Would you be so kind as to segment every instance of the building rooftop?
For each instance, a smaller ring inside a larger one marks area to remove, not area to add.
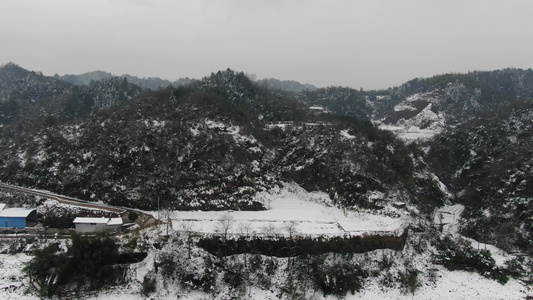
[[[98,224],[117,225],[122,225],[123,223],[122,218],[112,218],[102,217],[98,218],[90,217],[76,217],[73,222],[73,223],[78,224],[83,224],[94,223]]]
[[[107,224],[109,220],[109,218],[99,217],[101,218],[87,217],[76,217],[73,222],[74,223],[92,223]]]
[[[120,218],[110,218],[108,223],[106,224],[109,225],[122,225],[123,223],[122,218],[118,217]]]
[[[35,211],[35,209],[27,208],[7,208],[0,211],[0,217],[23,217],[25,218],[29,216],[32,211]]]

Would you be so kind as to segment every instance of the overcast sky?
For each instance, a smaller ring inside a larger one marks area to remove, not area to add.
[[[216,71],[229,68],[256,75],[257,79],[273,77],[284,80],[294,80],[319,86],[349,86],[354,88],[377,89],[396,86],[416,77],[428,77],[442,73],[497,69],[509,67],[531,69],[533,62],[533,0],[477,1],[459,0],[434,1],[430,0],[344,0],[307,0],[221,1],[193,0],[189,1],[167,0],[0,0],[0,64],[13,62],[28,70],[41,71],[47,75],[80,74],[88,71],[103,70],[117,75],[128,74],[143,77],[155,76],[171,80],[183,77],[200,78]]]

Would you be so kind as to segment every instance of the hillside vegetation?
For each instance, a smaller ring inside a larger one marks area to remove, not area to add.
[[[465,204],[463,233],[508,249],[528,250],[531,242],[531,167],[533,71],[516,69],[441,75],[424,79],[414,79],[401,86],[381,91],[365,91],[342,87],[285,91],[281,87],[269,88],[267,81],[253,82],[243,73],[227,69],[177,87],[144,90],[130,83],[126,77],[120,78],[100,71],[77,76],[48,77],[10,63],[0,68],[0,181],[40,188],[67,195],[121,206],[154,209],[159,205],[170,209],[259,209],[262,204],[254,202],[254,194],[293,181],[309,191],[325,191],[335,203],[347,208],[376,208],[388,201],[401,201],[415,204],[425,213],[449,201]],[[406,144],[389,132],[377,129],[370,121],[401,126],[432,129],[441,134],[430,140]]]
[[[226,69],[202,78],[176,84],[154,78],[116,77],[104,72],[48,77],[10,63],[0,67],[0,182],[41,189],[86,200],[154,211],[164,224],[154,228],[141,228],[116,237],[87,240],[79,238],[45,247],[29,238],[2,244],[5,253],[20,252],[29,247],[36,253],[25,269],[42,295],[77,293],[108,287],[101,277],[74,267],[81,244],[111,251],[117,260],[104,263],[113,273],[110,282],[135,286],[146,297],[197,292],[212,296],[227,295],[250,296],[253,289],[283,298],[304,298],[330,295],[341,297],[371,288],[398,289],[403,295],[423,289],[426,297],[437,284],[448,287],[441,275],[460,270],[479,273],[476,283],[488,278],[500,286],[511,280],[511,286],[531,284],[533,237],[533,70],[510,69],[419,78],[388,90],[366,91],[343,87],[318,88],[290,81],[252,80],[244,73]],[[259,219],[245,211],[265,210],[269,213],[293,199],[292,208],[281,218]],[[6,192],[0,193],[0,202],[28,206],[43,199]],[[123,265],[118,254],[142,256]],[[247,216],[238,229],[229,215]],[[318,216],[329,215],[316,222],[310,206]],[[394,133],[380,128],[401,128]],[[383,220],[397,225],[388,228]],[[193,224],[206,231],[193,230]],[[346,222],[360,218],[361,223]],[[295,221],[295,209],[301,218]],[[69,270],[77,276],[64,275]],[[85,263],[95,268],[92,260]]]
[[[33,118],[43,117],[52,121],[32,126],[32,130],[22,130],[14,144],[4,140],[0,169],[0,179],[6,182],[44,189],[89,200],[103,201],[109,204],[155,210],[158,202],[164,207],[175,209],[249,209],[253,206],[252,199],[256,193],[288,181],[294,181],[310,191],[325,191],[337,203],[346,207],[372,207],[377,200],[414,201],[417,191],[414,185],[414,169],[411,150],[390,133],[375,128],[371,123],[347,116],[311,111],[306,101],[295,99],[294,95],[268,89],[254,83],[241,73],[227,70],[207,77],[195,83],[179,88],[140,93],[128,100],[116,97],[102,105],[99,97],[88,98],[88,113],[76,117],[65,118],[55,112],[42,112]],[[125,79],[111,78],[101,83],[93,82],[87,87],[100,86],[115,82],[119,85],[114,90],[124,98],[130,86]],[[64,83],[63,94],[79,88]],[[53,104],[54,97],[40,101]],[[36,77],[56,83],[55,79]]]

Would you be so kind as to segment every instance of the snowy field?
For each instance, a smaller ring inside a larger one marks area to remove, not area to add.
[[[399,211],[394,211],[397,217],[392,217],[384,215],[342,210],[329,204],[329,197],[324,193],[308,193],[296,186],[290,185],[274,193],[264,193],[258,196],[266,205],[268,209],[263,211],[191,211],[169,212],[173,230],[181,231],[185,230],[205,234],[220,233],[223,222],[228,222],[227,233],[233,235],[261,236],[266,235],[287,236],[291,235],[310,236],[325,236],[329,237],[340,236],[356,236],[366,234],[372,234],[401,235],[410,220]],[[152,212],[156,218],[157,212]],[[164,217],[160,216],[161,220],[165,221]]]
[[[441,132],[442,130],[438,128],[436,129],[421,129],[415,126],[404,126],[390,125],[380,124],[379,129],[390,131],[394,133],[398,138],[406,142],[421,141],[430,139]]]

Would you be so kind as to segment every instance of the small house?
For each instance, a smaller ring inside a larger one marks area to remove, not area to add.
[[[122,218],[118,217],[119,218],[95,217],[76,217],[73,222],[75,226],[75,231],[81,233],[101,232],[105,231],[116,230],[121,228],[123,224]]]
[[[404,209],[406,206],[407,205],[403,202],[395,201],[397,202],[393,202],[392,205],[393,206],[396,208],[400,209]]]
[[[2,209],[0,212],[0,228],[20,228],[18,229],[35,226],[37,223],[37,212],[35,209],[25,208],[5,208],[4,209],[2,205]]]

